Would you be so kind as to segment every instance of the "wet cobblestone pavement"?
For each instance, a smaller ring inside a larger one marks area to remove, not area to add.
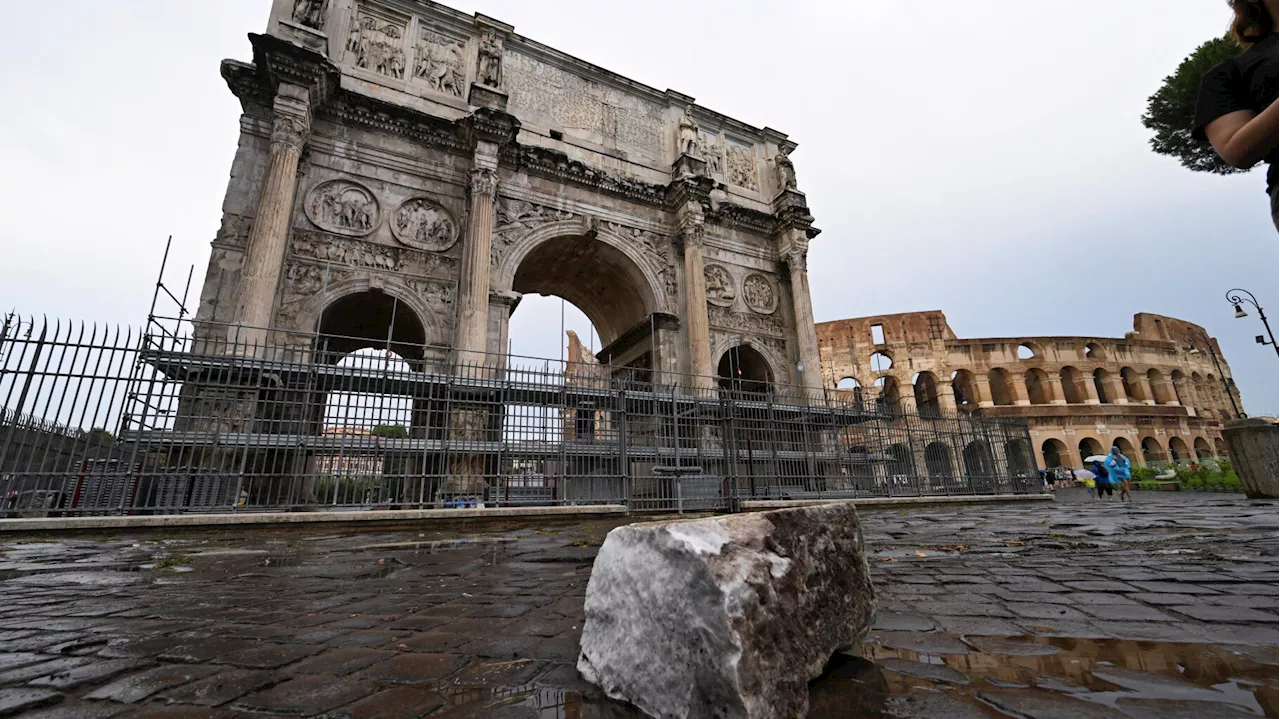
[[[585,588],[595,552],[608,530],[628,519],[559,523],[464,523],[395,529],[303,528],[0,538],[0,713],[37,717],[259,717],[269,714],[346,717],[633,717],[632,709],[600,697],[574,670]],[[1135,505],[1072,498],[1048,506],[1002,505],[867,511],[862,514],[882,610],[860,658],[837,658],[811,689],[811,717],[979,717],[1277,717],[1277,505],[1228,495],[1140,493]]]

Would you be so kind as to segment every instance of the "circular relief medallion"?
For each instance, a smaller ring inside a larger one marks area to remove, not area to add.
[[[771,314],[776,311],[778,303],[778,297],[771,281],[764,274],[752,273],[743,280],[742,290],[745,302],[750,309],[761,314]]]
[[[714,264],[709,264],[704,267],[704,273],[707,301],[712,304],[723,307],[728,307],[732,305],[736,297],[732,276],[726,267]]]
[[[379,206],[372,192],[362,185],[348,180],[338,179],[321,183],[311,190],[304,207],[306,215],[317,227],[334,233],[355,236],[367,235],[376,228],[380,220]]]
[[[405,201],[394,211],[391,220],[391,228],[394,235],[402,243],[418,249],[437,252],[445,250],[452,246],[458,239],[458,225],[448,211],[437,203],[425,197],[417,197]]]

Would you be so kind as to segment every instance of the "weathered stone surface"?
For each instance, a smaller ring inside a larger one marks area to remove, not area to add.
[[[655,717],[765,717],[802,715],[807,704],[809,680],[819,675],[834,651],[856,647],[872,622],[875,602],[856,509],[846,503],[693,520],[635,524],[611,530],[597,557],[587,589],[579,671],[611,697],[630,702]]]

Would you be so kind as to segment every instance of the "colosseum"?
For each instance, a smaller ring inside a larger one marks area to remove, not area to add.
[[[1086,337],[1023,337],[958,339],[943,313],[937,310],[838,320],[816,324],[824,381],[845,402],[870,402],[926,417],[944,417],[954,413],[1027,419],[1040,467],[1082,467],[1084,458],[1117,447],[1137,464],[1169,460],[1203,459],[1227,454],[1221,432],[1223,422],[1239,414],[1240,397],[1217,342],[1198,324],[1145,312],[1134,315],[1134,329],[1122,338]]]

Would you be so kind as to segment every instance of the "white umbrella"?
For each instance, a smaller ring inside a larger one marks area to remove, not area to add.
[[[1105,463],[1109,457],[1106,455],[1093,455],[1085,458],[1085,463],[1091,463],[1096,461]]]
[[[1096,479],[1096,475],[1091,471],[1083,469],[1073,471],[1076,479]]]

